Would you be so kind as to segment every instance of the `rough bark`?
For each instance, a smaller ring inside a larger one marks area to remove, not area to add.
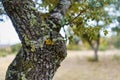
[[[22,44],[22,47],[18,53],[16,57],[13,61],[8,68],[6,75],[6,80],[52,80],[53,77],[57,69],[59,68],[60,64],[67,54],[66,50],[65,41],[64,41],[62,36],[59,33],[60,29],[62,26],[60,23],[63,18],[66,11],[69,7],[70,5],[70,1],[68,0],[59,0],[59,2],[57,6],[50,12],[50,16],[43,21],[41,18],[41,16],[40,12],[37,11],[34,6],[35,5],[33,1],[31,0],[3,0],[2,2],[6,12],[10,18],[17,32]]]

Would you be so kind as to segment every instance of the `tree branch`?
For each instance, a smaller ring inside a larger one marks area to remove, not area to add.
[[[55,30],[57,29],[58,32],[60,31],[60,29],[62,26],[61,26],[61,21],[62,21],[62,19],[64,19],[64,15],[65,13],[70,6],[71,5],[70,0],[59,0],[59,2],[56,7],[50,12],[50,15],[49,18],[51,21],[53,21],[53,23],[57,25],[57,28]],[[53,30],[54,30],[54,29]]]
[[[73,21],[74,23],[74,20],[78,18],[82,13],[86,11],[87,10],[82,10],[79,14],[67,23],[64,25],[68,25],[72,23]]]

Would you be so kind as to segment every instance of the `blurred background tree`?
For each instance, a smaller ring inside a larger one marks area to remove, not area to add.
[[[83,42],[87,42],[91,47],[94,51],[95,55],[94,60],[96,61],[98,60],[98,56],[97,54],[99,47],[100,43],[101,31],[106,35],[108,34],[107,30],[104,28],[111,23],[111,20],[107,12],[104,8],[108,6],[110,1],[102,0],[96,1],[98,0],[86,0],[80,1],[75,0],[72,5],[69,12],[68,11],[67,17],[71,20],[69,20],[72,25],[73,26],[71,26],[74,33],[73,37],[75,35],[77,35],[82,41]]]

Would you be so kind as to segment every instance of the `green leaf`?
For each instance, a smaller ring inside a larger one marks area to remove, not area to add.
[[[107,32],[109,31],[105,30],[103,31],[105,36],[109,33]]]

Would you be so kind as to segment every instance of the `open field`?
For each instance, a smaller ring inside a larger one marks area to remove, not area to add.
[[[120,51],[118,50],[110,50],[108,51],[108,50],[103,52],[99,52],[99,57],[100,61],[98,62],[89,62],[87,61],[88,57],[89,55],[89,57],[94,55],[92,51],[68,51],[68,55],[66,59],[62,62],[61,66],[56,73],[53,80],[120,80]],[[14,57],[14,55],[10,55],[6,57],[0,57],[0,80],[4,80],[5,74],[5,72],[8,66],[13,59]]]

